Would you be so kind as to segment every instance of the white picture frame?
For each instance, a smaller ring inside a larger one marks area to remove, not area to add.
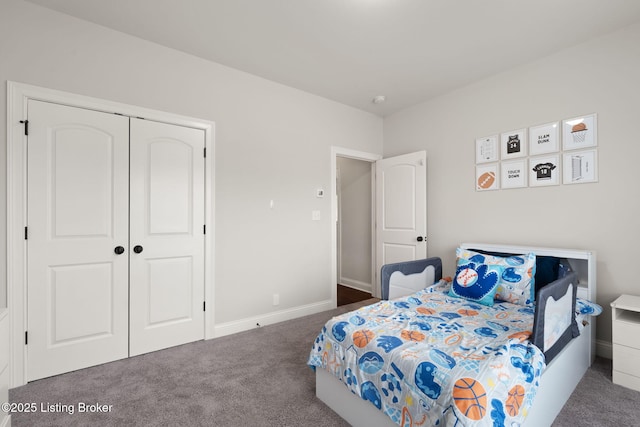
[[[591,114],[564,120],[562,126],[563,150],[571,150],[597,146],[597,118],[596,114]]]
[[[593,150],[574,151],[563,154],[563,184],[571,184],[590,183],[598,181],[597,156],[597,149],[591,149]]]
[[[476,138],[476,162],[477,164],[493,162],[498,161],[499,159],[498,134],[480,138]]]
[[[528,174],[527,167],[527,163],[526,159],[514,160],[516,161],[501,162],[500,174],[501,180],[501,188],[504,189],[526,187]]]
[[[560,173],[561,169],[559,161],[559,154],[553,154],[555,155],[550,155],[534,157],[529,157],[529,186],[532,187],[558,185],[560,182]]]
[[[525,157],[527,154],[527,134],[526,129],[519,129],[519,130],[501,133],[501,160],[509,160],[514,158]]]
[[[477,191],[484,191],[495,190],[499,189],[499,170],[498,163],[476,166],[475,185]]]
[[[529,130],[529,155],[534,156],[549,153],[558,152],[560,148],[559,139],[559,122],[554,122],[528,128]]]

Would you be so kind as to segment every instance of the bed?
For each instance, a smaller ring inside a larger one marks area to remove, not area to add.
[[[386,265],[381,272],[383,300],[379,303],[330,319],[313,343],[308,363],[316,372],[316,395],[353,426],[448,426],[513,425],[538,426],[550,425],[595,357],[595,317],[587,316],[599,313],[595,300],[595,254],[588,251],[481,244],[462,244],[457,251],[456,275],[450,280],[442,279],[442,264],[439,258]],[[502,286],[489,292],[478,286],[498,276],[510,278],[519,274],[521,282],[502,282]],[[480,295],[456,295],[467,291],[465,281],[473,282]]]

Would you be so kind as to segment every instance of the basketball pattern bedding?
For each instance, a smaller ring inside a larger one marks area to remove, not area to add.
[[[533,308],[499,301],[491,308],[448,295],[450,284],[442,280],[435,285],[407,297],[382,302],[331,319],[316,338],[307,363],[313,368],[325,369],[342,381],[353,393],[370,402],[401,426],[502,426],[520,424],[532,404],[545,363],[542,352],[526,340],[530,336],[533,322]]]

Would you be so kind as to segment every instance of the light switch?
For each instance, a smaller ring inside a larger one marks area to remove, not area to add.
[[[319,210],[316,210],[312,211],[312,220],[316,221],[320,221],[321,219],[321,212]]]

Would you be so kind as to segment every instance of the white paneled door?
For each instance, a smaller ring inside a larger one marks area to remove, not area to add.
[[[129,121],[127,117],[30,100],[28,107],[30,129],[28,141],[28,235],[27,246],[28,268],[28,379],[33,380],[126,357],[128,353],[128,256],[114,252],[115,247],[126,248],[128,243],[128,173]]]
[[[376,161],[376,236],[377,272],[385,264],[424,258],[427,256],[426,213],[426,151],[422,151],[384,159]]]
[[[204,170],[204,131],[196,129],[131,118],[131,228],[129,257],[131,269],[130,302],[130,356],[198,340],[204,337]]]
[[[204,338],[203,303],[204,299],[203,264],[204,184],[203,131],[33,100],[28,101],[29,132],[27,150],[27,287],[28,309],[27,376],[29,381]]]

